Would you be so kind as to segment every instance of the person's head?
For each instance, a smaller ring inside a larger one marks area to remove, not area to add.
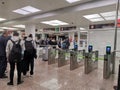
[[[8,35],[8,32],[6,30],[1,34],[5,37],[9,36]]]
[[[19,33],[15,31],[13,32],[13,36],[19,36]]]
[[[33,38],[33,35],[31,34],[30,33],[28,37]]]

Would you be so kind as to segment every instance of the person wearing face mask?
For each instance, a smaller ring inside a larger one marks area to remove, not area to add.
[[[24,47],[22,46],[24,46],[21,41],[19,37],[19,33],[15,32],[13,32],[13,35],[9,41],[7,42],[6,51],[7,58],[10,65],[10,81],[6,84],[9,85],[13,85],[13,83],[14,79],[13,81],[14,76],[15,64],[17,68],[17,76],[18,76],[17,80],[17,84],[20,84],[24,82],[21,80],[21,66],[22,52],[24,52]]]

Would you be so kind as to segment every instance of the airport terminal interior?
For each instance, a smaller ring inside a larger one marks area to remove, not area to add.
[[[0,0],[0,69],[0,75],[1,75],[3,66],[5,66],[4,74],[5,76],[0,76],[0,85],[0,90],[120,90],[120,29],[120,12],[119,8],[120,0]],[[13,47],[19,44],[22,48],[21,44],[23,40],[23,46],[24,46],[21,50],[21,57],[19,62],[15,61],[15,65],[14,78],[11,82],[11,72],[12,65],[10,61],[11,60],[9,56],[13,55],[12,57],[18,56],[15,54],[11,54],[13,50],[12,47],[8,56],[9,42],[12,41]],[[27,55],[27,50],[31,47],[35,49],[34,53]],[[13,37],[17,37],[17,35],[19,39],[18,44],[15,45]],[[7,35],[4,40],[6,40],[6,43],[3,47],[2,39],[4,35]],[[7,67],[2,61],[4,56],[6,61]],[[17,76],[19,76],[19,69],[21,74],[20,82]],[[26,41],[30,38],[32,38],[31,41]],[[1,55],[2,52],[5,52],[5,55]],[[20,62],[20,69],[18,67]],[[2,49],[4,46],[4,50]]]

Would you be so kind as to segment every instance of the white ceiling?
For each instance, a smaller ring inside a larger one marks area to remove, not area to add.
[[[72,6],[76,6],[80,5],[79,6],[85,3],[85,4],[88,3],[89,5],[88,1],[91,3],[101,1],[114,1],[116,0],[84,0],[77,2],[73,4],[70,4],[64,0],[1,0],[0,2],[5,1],[4,2],[6,3],[2,4],[0,3],[0,17],[5,18],[8,20],[0,24],[2,26],[11,26],[17,24],[21,24],[32,23],[36,24],[38,28],[41,28],[50,27],[52,26],[42,24],[39,22],[49,20],[53,20],[57,19],[68,23],[71,25],[75,25],[85,27],[89,25],[89,24],[93,24],[93,23],[84,18],[83,19],[83,15],[93,14],[105,12],[111,11],[115,11],[116,8],[115,3],[109,5],[101,6],[103,7],[90,8],[89,10],[89,6],[87,7],[88,9],[81,8],[84,10],[77,10],[77,7],[75,9],[76,10],[77,11],[73,12],[74,9],[71,8]],[[42,12],[37,13],[30,15],[28,15],[26,16],[11,12],[16,9],[18,9],[27,6],[30,5],[34,7],[42,10]],[[58,13],[56,14],[55,12],[55,15],[42,18],[35,18],[43,14],[43,16],[49,12],[54,12],[53,11]],[[107,21],[103,22],[97,22],[100,23],[104,23],[113,22],[115,21]],[[62,13],[58,12],[61,11],[59,10],[63,11]],[[54,11],[58,9],[59,11]],[[63,10],[60,9],[62,8]],[[94,6],[96,6],[95,4]],[[66,12],[67,11],[69,12]]]

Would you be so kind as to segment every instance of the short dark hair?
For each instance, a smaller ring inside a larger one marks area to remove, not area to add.
[[[30,33],[28,37],[32,37],[31,38],[34,36],[31,34]]]
[[[4,30],[2,34],[3,35],[7,34],[7,30]]]
[[[19,36],[19,33],[15,31],[13,32],[13,36]]]

